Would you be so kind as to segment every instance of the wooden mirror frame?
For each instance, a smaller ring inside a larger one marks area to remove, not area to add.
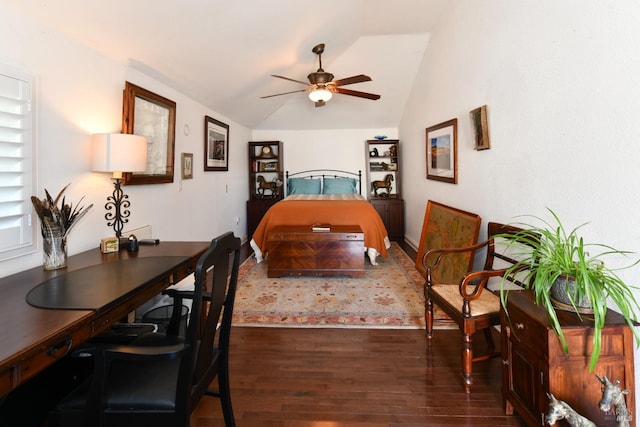
[[[147,156],[147,172],[123,172],[123,185],[133,185],[167,183],[172,183],[174,179],[175,122],[176,116],[176,103],[168,99],[126,81],[123,97],[123,116],[122,133],[141,135],[147,137],[149,152]],[[163,172],[149,170],[149,159],[166,156],[166,165]],[[152,104],[158,107],[156,111],[152,111],[145,117],[135,117],[136,106],[140,107],[144,103]]]

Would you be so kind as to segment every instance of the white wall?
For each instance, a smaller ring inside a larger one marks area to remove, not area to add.
[[[69,235],[68,245],[70,255],[99,245],[100,238],[114,234],[104,219],[106,198],[114,190],[109,174],[92,173],[90,163],[90,135],[96,132],[120,132],[122,117],[122,92],[126,80],[177,102],[174,183],[123,187],[131,202],[131,214],[126,229],[151,224],[154,236],[163,240],[208,240],[230,229],[240,236],[246,235],[245,206],[248,185],[246,170],[246,143],[251,137],[250,130],[204,107],[167,86],[124,64],[117,63],[36,24],[0,4],[0,62],[36,76],[38,81],[39,122],[37,126],[38,140],[38,197],[44,197],[44,188],[55,194],[67,183],[72,183],[66,193],[67,199],[76,202],[84,195],[86,204],[95,204],[92,209]],[[204,115],[209,115],[230,125],[229,172],[204,172]],[[41,250],[32,255],[0,263],[0,277],[42,264]],[[194,179],[180,182],[180,152],[194,153]],[[190,128],[189,135],[185,135],[184,125]],[[236,226],[235,216],[241,220]]]
[[[640,253],[639,197],[637,187],[640,182],[640,58],[637,51],[640,44],[640,3],[629,0],[580,0],[554,1],[494,0],[478,2],[454,0],[432,37],[399,132],[402,143],[403,178],[406,203],[406,233],[409,240],[418,242],[427,199],[433,199],[478,213],[484,220],[515,221],[517,215],[532,214],[549,219],[544,207],[554,209],[570,228],[591,221],[582,232],[585,239]],[[459,184],[453,185],[425,179],[425,128],[458,117]],[[468,112],[484,104],[488,105],[492,149],[474,152]],[[620,273],[629,284],[639,285],[640,266]],[[625,261],[612,259],[612,265],[620,265]],[[636,377],[636,396],[640,383]]]
[[[152,224],[155,236],[161,239],[207,240],[228,229],[244,236],[247,192],[247,140],[282,140],[285,145],[285,168],[293,171],[321,167],[365,171],[364,141],[379,133],[401,138],[407,239],[417,243],[428,198],[480,213],[484,220],[513,221],[518,214],[545,215],[545,205],[557,211],[570,227],[591,221],[583,233],[586,238],[640,253],[640,227],[637,220],[640,147],[640,29],[640,4],[633,0],[540,0],[534,3],[524,0],[499,0],[471,1],[452,0],[437,29],[432,33],[423,64],[399,129],[312,131],[250,131],[126,65],[117,63],[27,20],[0,3],[0,61],[39,76],[39,145],[38,188],[55,192],[71,181],[68,195],[72,201],[84,196],[95,207],[70,234],[69,246],[71,254],[96,246],[100,238],[112,234],[105,221],[103,205],[113,186],[107,175],[90,173],[89,142],[91,133],[120,130],[124,81],[128,80],[177,102],[176,165],[182,152],[194,152],[194,180],[167,184],[124,187],[132,202],[131,227]],[[425,128],[455,117],[459,119],[459,185],[425,180]],[[230,172],[206,172],[202,169],[204,114],[230,124]],[[492,149],[474,152],[468,116],[470,110],[488,104]],[[0,264],[0,277],[42,263],[39,253]],[[639,268],[621,272],[630,283],[638,284]],[[183,133],[185,123],[191,128],[188,136]]]

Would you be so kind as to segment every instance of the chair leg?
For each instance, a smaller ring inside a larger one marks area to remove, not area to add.
[[[230,390],[229,379],[228,364],[226,360],[222,360],[218,378],[219,386],[219,394],[221,405],[226,427],[235,427],[235,421],[233,413]]]
[[[472,335],[463,333],[462,336],[462,366],[464,387],[466,393],[470,393],[470,389],[473,382],[472,379],[472,368],[473,358],[472,339]]]
[[[425,299],[425,320],[426,328],[425,332],[427,336],[429,345],[431,344],[431,340],[433,337],[433,304],[432,300],[428,297],[428,289],[426,284],[424,289]]]

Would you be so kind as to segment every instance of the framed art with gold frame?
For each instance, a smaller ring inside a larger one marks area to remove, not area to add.
[[[143,184],[172,183],[174,179],[174,159],[176,104],[175,102],[126,81],[123,97],[123,133],[145,136],[148,142],[147,163],[147,168],[145,172],[129,172],[123,171],[123,181],[124,185]]]
[[[183,180],[189,179],[193,179],[193,153],[181,153],[181,176]]]
[[[490,148],[490,141],[488,123],[488,115],[487,106],[485,105],[475,109],[470,112],[470,118],[472,126],[472,130],[475,144],[474,147],[475,150],[484,150]]]

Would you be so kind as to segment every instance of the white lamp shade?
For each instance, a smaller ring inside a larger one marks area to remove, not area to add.
[[[314,90],[309,93],[309,97],[313,102],[317,102],[321,101],[325,102],[331,99],[332,95],[332,92],[326,89],[318,89]]]
[[[130,134],[95,134],[92,138],[92,170],[98,172],[141,172],[146,171],[147,165],[147,139],[142,136]]]

